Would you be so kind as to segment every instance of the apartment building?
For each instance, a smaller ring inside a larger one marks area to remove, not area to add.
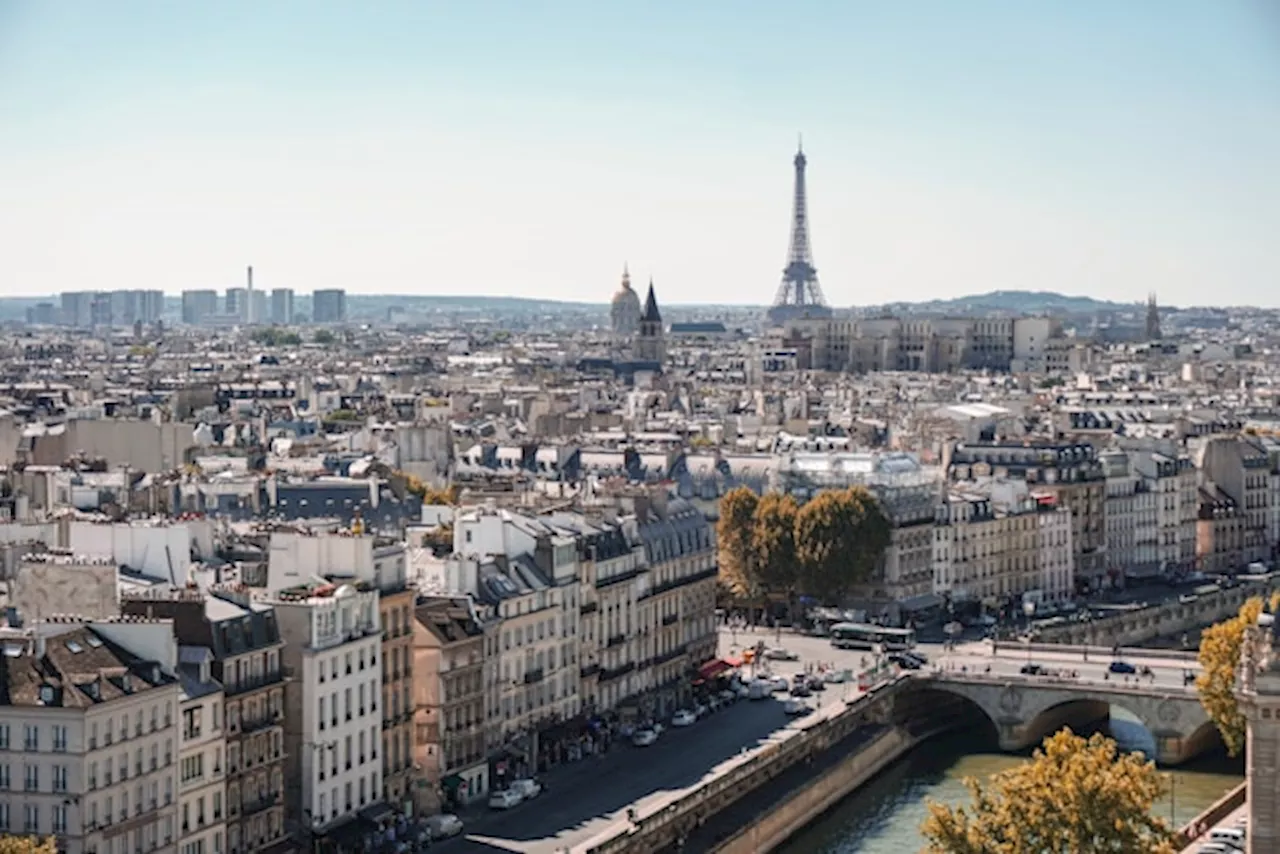
[[[222,686],[213,678],[213,652],[206,647],[179,647],[179,664],[177,672],[182,690],[179,708],[178,792],[179,808],[178,854],[222,854],[225,850],[227,811],[226,788],[226,733],[222,714],[225,702]]]
[[[1211,518],[1225,519],[1223,503],[1234,504],[1234,516],[1239,518],[1240,537],[1238,557],[1214,559],[1238,563],[1241,568],[1251,562],[1266,560],[1271,557],[1270,528],[1271,468],[1269,455],[1263,447],[1248,437],[1216,436],[1206,440],[1200,447],[1197,464],[1200,474],[1202,493],[1200,519],[1204,521],[1206,498],[1213,507]],[[1197,531],[1216,530],[1213,547],[1209,549],[1208,554],[1222,555],[1234,545],[1223,525],[1205,527],[1201,525]],[[1201,554],[1205,554],[1204,548],[1198,548]]]
[[[222,686],[221,724],[225,733],[226,854],[273,854],[287,850],[284,795],[285,758],[284,737],[285,682],[281,662],[282,640],[274,608],[252,598],[242,585],[214,585],[206,590],[171,590],[124,598],[120,604],[125,615],[164,617],[172,621],[174,632],[187,660],[207,655],[212,679]]]
[[[269,543],[269,576],[281,585],[296,585],[318,575],[339,584],[348,581],[366,584],[377,591],[381,632],[381,736],[383,769],[381,799],[406,815],[412,815],[413,749],[413,622],[414,591],[407,585],[405,545],[400,540],[364,533],[359,519],[353,529],[329,530],[305,529],[273,531]]]
[[[378,590],[371,583],[343,581],[317,582],[277,590],[270,596],[279,618],[281,636],[285,642],[281,659],[291,677],[285,689],[288,787],[288,815],[309,832],[314,846],[333,851],[357,846],[384,829],[395,813],[383,800],[381,748],[381,628]]]
[[[485,631],[472,602],[465,597],[427,597],[416,606],[413,632],[415,680],[415,760],[421,771],[421,784],[413,791],[418,812],[427,814],[452,809],[484,798],[489,793],[489,774],[484,675]]]
[[[1070,597],[1070,556],[1062,556],[1061,549],[1042,548],[1043,534],[1060,534],[1044,527],[1041,516],[1054,516],[1061,521],[1070,522],[1068,513],[1056,513],[1028,492],[1027,484],[1014,481],[980,484],[957,484],[949,490],[945,501],[938,506],[933,532],[934,590],[950,599],[952,608],[970,611],[976,602],[985,612],[1016,606],[1024,599],[1048,603]]]
[[[949,448],[946,466],[948,479],[954,482],[990,478],[1022,479],[1037,493],[1055,496],[1057,505],[1070,509],[1073,522],[1074,574],[1080,590],[1098,590],[1108,586],[1105,559],[1105,474],[1095,448],[1090,444],[1032,443],[962,443]]]
[[[715,595],[718,572],[717,542],[714,530],[702,512],[686,500],[670,496],[664,487],[629,497],[624,503],[634,511],[638,536],[648,566],[647,585],[641,584],[638,595],[639,669],[651,668],[652,673],[642,685],[651,692],[644,700],[644,708],[663,718],[687,702],[690,689],[689,674],[716,657]],[[621,671],[602,669],[597,678],[602,691],[610,682],[629,672],[630,665],[622,664]],[[614,623],[614,632],[627,628]]]
[[[579,692],[584,713],[615,709],[627,698],[650,691],[654,686],[652,666],[644,653],[644,635],[651,627],[652,619],[642,619],[641,609],[650,590],[648,564],[635,515],[619,516],[615,511],[610,518],[597,514],[594,518],[578,513],[557,513],[550,516],[556,525],[576,532],[578,537],[580,575],[579,592]],[[617,678],[599,680],[600,672],[623,674]]]
[[[177,854],[176,789],[178,734],[175,715],[181,698],[179,682],[164,661],[143,657],[111,639],[110,634],[77,620],[43,622],[34,629],[2,639],[6,665],[0,673],[0,833],[58,836],[60,850],[72,854],[133,854],[138,851]],[[160,632],[170,634],[168,625],[158,624]]]
[[[1134,471],[1144,479],[1155,498],[1157,537],[1155,558],[1162,572],[1192,571],[1195,563],[1199,506],[1198,472],[1191,457],[1152,450],[1129,451],[1130,460]]]
[[[487,670],[491,748],[510,754],[513,769],[530,771],[546,763],[566,735],[565,726],[580,713],[579,682],[579,554],[576,532],[556,524],[552,517],[537,517],[481,506],[458,513],[454,523],[454,553],[446,568],[448,590],[469,594],[502,624],[491,634]]]
[[[1106,478],[1105,551],[1108,573],[1113,581],[1124,578],[1136,581],[1158,575],[1161,570],[1158,545],[1160,536],[1158,510],[1160,497],[1152,487],[1152,482],[1137,472],[1129,453],[1112,449],[1100,455]]]

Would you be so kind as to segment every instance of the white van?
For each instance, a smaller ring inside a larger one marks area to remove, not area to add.
[[[1243,850],[1245,846],[1246,833],[1245,829],[1223,826],[1212,829],[1209,835],[1210,842],[1223,842]]]

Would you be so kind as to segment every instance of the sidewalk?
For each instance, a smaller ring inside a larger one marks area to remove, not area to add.
[[[543,785],[543,791],[538,797],[553,796],[560,787],[569,785],[597,774],[615,758],[615,754],[625,750],[626,740],[615,740],[608,752],[594,754],[572,762],[566,762],[543,773],[535,774],[536,779]],[[488,795],[454,811],[469,828],[476,821],[494,814],[488,807]]]

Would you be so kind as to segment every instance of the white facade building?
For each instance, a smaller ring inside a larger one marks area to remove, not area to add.
[[[287,813],[317,837],[325,836],[355,818],[357,812],[382,800],[382,763],[380,757],[382,715],[380,709],[381,684],[379,595],[375,586],[364,584],[315,584],[277,590],[273,602],[284,641],[283,662],[292,678],[286,689]]]
[[[179,649],[179,674],[183,690],[179,711],[178,799],[179,803],[178,854],[222,854],[226,849],[227,798],[226,793],[226,731],[220,714],[225,700],[222,687],[212,678],[212,651],[202,647],[184,647]]]
[[[1051,497],[1038,497],[1039,508],[1036,517],[1038,525],[1037,550],[1037,561],[1040,577],[1040,588],[1049,602],[1063,602],[1072,599],[1075,593],[1073,523],[1071,511],[1067,507],[1058,506]]]

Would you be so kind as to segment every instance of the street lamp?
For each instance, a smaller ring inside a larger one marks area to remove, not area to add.
[[[1031,643],[1032,639],[1031,622],[1036,609],[1036,603],[1032,600],[1027,599],[1023,601],[1023,609],[1027,622],[1027,660],[1030,664],[1031,656]]]

